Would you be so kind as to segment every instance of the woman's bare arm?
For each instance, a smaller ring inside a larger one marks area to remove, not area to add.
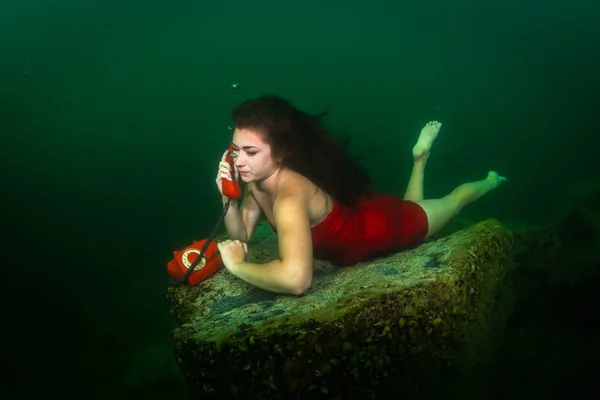
[[[246,240],[240,240],[244,242],[249,242],[252,237],[256,227],[262,211],[258,203],[252,194],[248,186],[246,186],[244,200],[241,209],[242,209],[241,214],[243,222],[245,226],[246,234]]]
[[[313,254],[309,218],[306,200],[293,193],[279,195],[274,205],[274,216],[277,223],[277,230],[279,242],[279,252],[280,258],[269,262],[260,264],[247,262],[239,262],[232,265],[226,265],[229,271],[243,280],[262,289],[278,293],[301,295],[310,287],[312,280]]]

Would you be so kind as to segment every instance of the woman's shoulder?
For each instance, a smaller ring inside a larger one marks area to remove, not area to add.
[[[311,181],[303,175],[291,170],[283,170],[278,181],[277,186],[277,192],[280,194],[303,194],[315,189],[316,185]]]
[[[283,196],[283,194],[293,196],[302,200],[305,204],[309,206],[311,210],[311,214],[321,214],[323,210],[329,211],[332,207],[333,200],[330,195],[306,177],[293,171],[289,171],[290,173],[285,175],[279,183],[278,194]]]

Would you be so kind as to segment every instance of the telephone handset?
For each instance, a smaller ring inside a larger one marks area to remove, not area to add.
[[[231,174],[233,179],[232,180],[226,179],[222,179],[222,184],[223,194],[228,197],[234,199],[240,198],[243,193],[241,188],[239,184],[235,179],[235,169],[233,163],[233,158],[230,154],[234,151],[233,144],[229,144],[228,155],[226,156],[226,160],[230,165]]]

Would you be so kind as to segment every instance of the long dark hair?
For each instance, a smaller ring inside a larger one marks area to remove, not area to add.
[[[290,101],[275,95],[266,95],[246,101],[232,110],[232,120],[236,128],[253,130],[262,135],[266,143],[270,144],[273,158],[281,160],[281,166],[303,175],[341,204],[352,207],[360,200],[372,193],[372,180],[348,149],[348,143],[336,140],[330,132],[323,126],[322,119],[330,110],[311,115],[300,110],[293,106]]]

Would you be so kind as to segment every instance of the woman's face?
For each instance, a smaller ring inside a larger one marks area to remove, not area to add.
[[[260,134],[253,130],[236,128],[234,132],[232,141],[234,148],[234,161],[243,182],[261,182],[272,176],[280,166],[272,159],[271,152],[271,146],[264,142]]]

